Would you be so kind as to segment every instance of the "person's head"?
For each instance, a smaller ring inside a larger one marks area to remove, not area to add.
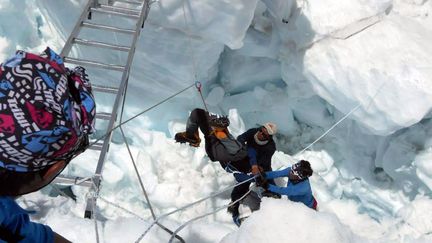
[[[92,99],[91,88],[83,69],[77,68],[73,70],[69,70],[64,67],[62,59],[48,47],[41,55],[37,55],[20,51],[12,58],[0,65],[0,121],[1,125],[0,130],[0,196],[18,196],[38,190],[51,182],[65,167],[72,158],[85,150],[88,146],[88,134],[92,133],[94,129],[95,105],[91,102],[85,102],[75,98],[81,95],[89,95]],[[17,70],[25,70],[25,75],[18,75]]]
[[[313,171],[309,162],[305,160],[300,160],[299,162],[293,165],[292,166],[288,176],[290,180],[295,182],[304,180],[310,177],[313,173]]]
[[[4,168],[0,168],[0,182],[2,186],[0,186],[0,196],[10,196],[14,197],[17,196],[22,195],[36,191],[47,185],[67,166],[67,162],[63,160],[56,163],[46,167],[38,171],[26,172],[21,172],[11,171]]]
[[[276,124],[269,122],[266,123],[260,127],[259,128],[259,129],[255,136],[255,141],[259,144],[266,144],[269,139],[274,135],[275,135],[277,131],[277,127]]]

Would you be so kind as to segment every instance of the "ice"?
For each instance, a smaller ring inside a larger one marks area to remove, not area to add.
[[[371,133],[382,135],[388,135],[404,127],[410,126],[418,122],[426,116],[430,109],[432,95],[426,87],[430,86],[429,76],[431,75],[431,68],[425,68],[425,64],[431,62],[430,58],[432,49],[428,48],[427,41],[432,37],[432,33],[411,19],[391,15],[381,22],[359,34],[346,40],[328,40],[315,45],[305,53],[305,74],[313,84],[314,90],[330,103],[340,110],[346,112],[358,104],[362,105],[359,111],[355,112],[352,117],[369,129]],[[421,39],[418,33],[422,33]]]
[[[160,25],[166,27],[179,29],[190,34],[204,37],[211,40],[217,41],[226,45],[233,49],[241,48],[244,36],[253,16],[257,0],[214,1],[208,0],[197,1],[181,0],[166,0],[156,2],[152,8],[153,8],[149,17],[151,22],[155,21]],[[223,35],[220,34],[223,30]]]
[[[355,234],[340,222],[338,218],[331,214],[317,213],[309,209],[305,206],[299,203],[295,203],[283,200],[265,199],[261,204],[260,210],[251,216],[244,222],[239,230],[226,236],[221,242],[224,243],[237,242],[241,243],[252,242],[288,242],[293,239],[297,242],[365,242],[365,240]],[[281,227],[273,227],[273,224],[264,223],[270,221]]]

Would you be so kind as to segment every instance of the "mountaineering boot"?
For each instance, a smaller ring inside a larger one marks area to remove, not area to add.
[[[231,205],[227,208],[227,212],[234,216],[235,215],[239,215],[238,205],[234,204],[232,205]]]
[[[239,227],[241,223],[239,212],[239,206],[238,204],[235,204],[231,205],[227,208],[227,212],[231,214],[232,216],[233,222]],[[231,201],[230,205],[231,203],[232,203]]]
[[[198,132],[195,132],[192,137],[188,136],[186,132],[175,133],[175,141],[180,143],[184,143],[188,142],[190,145],[191,146],[195,147],[199,147],[201,140],[199,137],[199,136]]]
[[[239,215],[235,215],[237,216],[232,216],[233,221],[239,228],[242,222],[240,218],[239,219]]]

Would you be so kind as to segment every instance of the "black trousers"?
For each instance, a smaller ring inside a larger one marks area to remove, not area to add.
[[[186,127],[186,132],[189,137],[193,137],[193,135],[197,132],[199,128],[206,138],[208,137],[211,131],[211,129],[208,122],[208,114],[205,110],[197,108],[191,112],[191,113],[188,119]]]
[[[239,161],[235,161],[228,163],[220,163],[221,165],[226,171],[231,172],[237,171],[246,174],[251,172],[251,167],[247,158],[244,159]],[[239,199],[249,191],[249,187],[252,182],[253,181],[249,181],[245,183],[244,183],[233,188],[232,192],[231,193],[231,201],[235,201]],[[237,202],[237,203],[233,205],[234,210],[234,214],[238,214],[239,202]]]

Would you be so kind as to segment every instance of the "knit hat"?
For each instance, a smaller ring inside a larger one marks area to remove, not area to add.
[[[95,112],[95,102],[91,91],[91,87],[84,68],[80,67],[70,70],[64,67],[62,58],[48,47],[40,56],[22,51],[17,51],[15,56],[9,59],[0,66],[0,167],[12,171],[22,172],[39,171],[62,160],[69,161],[75,155],[83,151],[88,145],[88,135],[94,131]]]
[[[277,125],[273,123],[269,122],[268,122],[263,125],[266,129],[269,135],[273,135],[277,133]]]

